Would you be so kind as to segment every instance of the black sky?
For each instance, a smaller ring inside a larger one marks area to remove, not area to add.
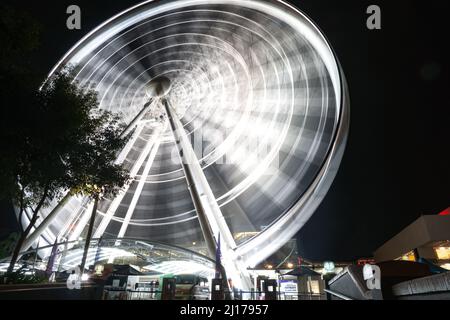
[[[302,255],[312,260],[347,260],[370,255],[376,248],[420,215],[437,213],[450,206],[449,133],[448,98],[449,84],[449,52],[445,50],[449,27],[446,23],[448,11],[448,1],[432,0],[425,2],[402,0],[388,1],[344,0],[299,0],[291,2],[311,17],[324,32],[335,50],[343,67],[350,88],[351,104],[351,130],[347,150],[339,173],[328,195],[313,217],[298,235]],[[140,1],[125,0],[117,1],[84,0],[58,1],[42,0],[29,3],[22,1],[2,1],[28,10],[44,27],[41,49],[36,59],[42,72],[47,72],[66,51],[86,33],[108,18]],[[66,9],[69,4],[78,4],[82,10],[82,31],[70,31],[65,27]],[[366,8],[371,4],[378,4],[382,10],[382,31],[369,31],[366,27]]]

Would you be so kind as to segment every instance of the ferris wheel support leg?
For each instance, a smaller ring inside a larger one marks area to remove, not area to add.
[[[33,245],[33,244],[51,224],[52,224],[60,210],[68,203],[71,197],[72,196],[68,193],[57,205],[50,213],[35,229],[24,242],[22,246],[21,251],[26,251],[27,249]]]
[[[221,241],[221,253],[223,257],[223,266],[225,271],[232,280],[236,287],[248,292],[252,286],[249,273],[247,268],[235,254],[236,244],[209,184],[206,178],[190,141],[181,123],[167,98],[163,98],[161,102],[163,103],[181,160],[184,173],[187,181],[190,194],[197,213],[201,229],[206,242],[208,251],[211,257],[215,257],[219,235],[223,241]]]
[[[131,186],[131,182],[130,182],[120,190],[118,194],[114,198],[108,208],[104,216],[94,234],[94,238],[98,238],[102,237],[104,233],[116,212],[123,199],[126,195],[128,191]],[[142,166],[151,153],[155,139],[152,138],[148,140],[145,146],[144,150],[140,155],[134,164],[129,174],[133,181],[135,180],[138,174],[139,170]]]
[[[124,237],[126,233],[127,229],[135,210],[137,204],[141,196],[143,190],[147,181],[147,178],[149,174],[151,169],[160,146],[160,138],[161,128],[157,128],[150,141],[152,147],[142,174],[140,178],[136,189],[133,195],[133,197],[128,209],[120,230],[118,236],[119,239]],[[120,240],[116,244],[120,244]]]

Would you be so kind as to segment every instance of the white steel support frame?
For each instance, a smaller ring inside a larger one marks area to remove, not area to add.
[[[232,280],[235,286],[245,291],[250,291],[252,285],[249,272],[241,259],[235,254],[236,244],[231,232],[202,169],[189,139],[181,123],[167,98],[162,98],[161,101],[164,106],[181,160],[191,197],[197,213],[201,229],[206,242],[208,251],[211,257],[215,256],[219,235],[221,238],[221,253],[223,257],[223,266],[227,274]]]
[[[124,237],[132,216],[142,192],[154,161],[157,153],[159,149],[161,141],[160,137],[161,133],[161,127],[157,127],[152,137],[148,142],[151,146],[151,151],[148,157],[148,159],[143,172],[141,176],[137,187],[133,195],[132,201],[129,206],[125,217],[118,235],[118,238],[122,238]]]
[[[104,233],[118,208],[129,189],[132,183],[129,183],[118,193],[111,203],[100,224],[97,228],[94,234],[94,238],[100,238]],[[130,171],[130,176],[134,179],[138,173],[145,161],[149,156],[152,151],[155,143],[155,136],[148,140],[143,152],[142,152]],[[153,163],[154,156],[152,161]],[[157,135],[159,136],[159,132]],[[156,150],[155,153],[156,156]]]
[[[24,251],[31,247],[45,231],[49,226],[53,223],[61,209],[67,204],[72,196],[69,191],[64,197],[43,220],[34,230],[28,237],[24,242],[20,251]],[[139,123],[145,115],[150,109],[155,101],[153,98],[152,100],[148,102],[130,123],[124,131],[122,132],[121,137],[126,137],[135,127],[136,129],[132,137],[125,147],[118,156],[116,162],[123,161],[124,157],[123,154],[128,150],[129,151],[136,140],[137,136],[141,131],[138,129],[140,128]],[[89,204],[90,206],[93,204]]]
[[[79,239],[80,235],[82,234],[83,230],[88,223],[91,217],[93,209],[94,209],[94,200],[90,200],[87,207],[86,208],[81,215],[81,217],[75,227],[73,231],[68,237],[69,241],[73,241]]]
[[[94,234],[93,238],[100,238],[108,226],[117,209],[128,191],[132,183],[129,183],[124,186],[113,199],[108,208]],[[130,171],[130,177],[135,177],[143,163],[146,157],[149,153],[151,149],[151,145],[147,144],[142,154],[135,163]],[[141,125],[137,130],[140,134],[143,128]]]

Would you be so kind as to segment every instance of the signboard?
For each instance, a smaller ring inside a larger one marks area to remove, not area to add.
[[[287,296],[297,296],[298,289],[297,282],[294,280],[281,280],[280,283],[280,292],[284,293]]]

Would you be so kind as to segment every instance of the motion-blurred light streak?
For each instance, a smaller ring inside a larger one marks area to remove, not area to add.
[[[344,151],[349,123],[349,103],[345,79],[333,50],[315,24],[297,9],[283,1],[231,0],[177,0],[173,1],[146,1],[117,15],[96,28],[73,47],[50,73],[69,65],[74,65],[77,81],[99,91],[100,108],[120,114],[124,123],[129,124],[143,109],[150,99],[146,91],[150,81],[161,76],[169,77],[172,87],[168,97],[195,152],[196,157],[236,244],[232,258],[247,266],[255,265],[278,249],[307,222],[327,192],[335,176]],[[136,124],[135,137],[118,159],[132,171],[133,183],[122,191],[116,199],[104,199],[99,206],[99,215],[95,227],[95,237],[135,237],[190,248],[193,243],[203,243],[202,235],[171,131],[164,127],[164,113],[153,103]],[[85,232],[89,208],[81,207],[87,200],[74,197],[68,201],[47,226],[45,240],[51,244],[52,237],[76,239]],[[149,155],[148,141],[158,126],[162,129],[151,166],[144,161]],[[44,219],[56,204],[40,213]],[[202,250],[200,245],[193,250]]]

